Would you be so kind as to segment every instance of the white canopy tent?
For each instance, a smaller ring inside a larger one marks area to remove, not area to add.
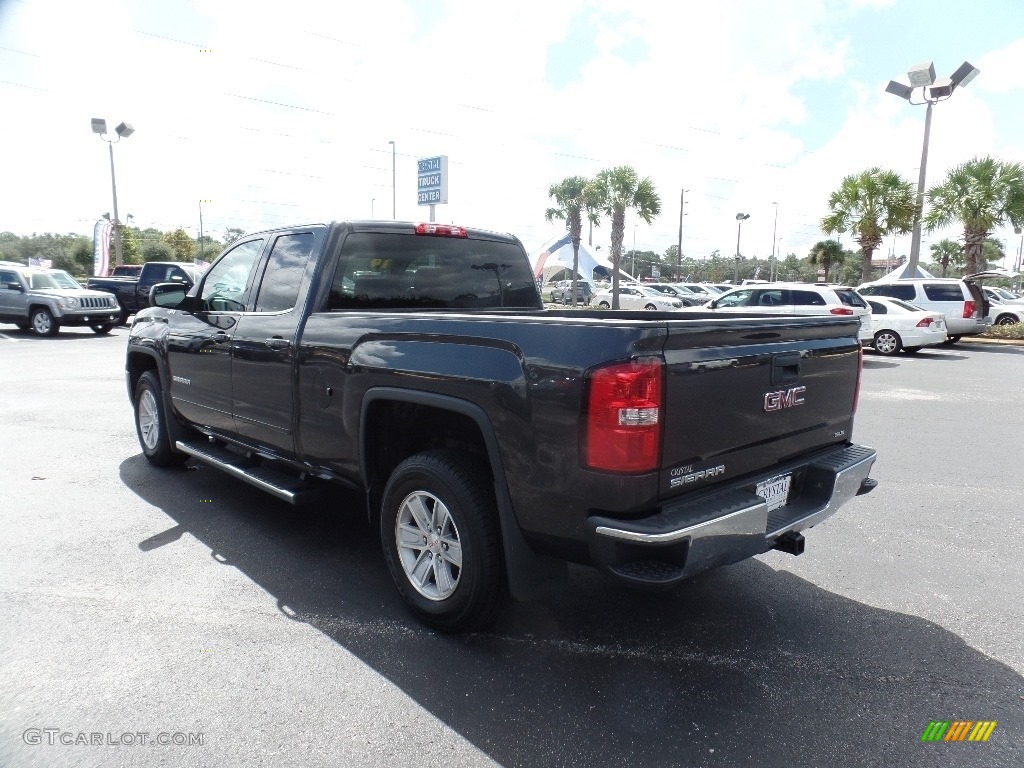
[[[531,259],[535,278],[548,282],[551,276],[564,269],[571,273],[573,264],[573,250],[571,238],[567,232],[553,238],[540,249]],[[589,246],[582,242],[579,246],[579,277],[594,286],[594,272],[598,267],[607,270],[610,279],[612,265],[608,258],[590,250]],[[620,274],[624,279],[631,280],[634,279],[620,268]]]

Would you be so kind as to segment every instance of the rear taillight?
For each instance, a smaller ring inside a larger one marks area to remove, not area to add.
[[[420,223],[416,225],[415,231],[417,235],[428,235],[446,237],[467,238],[469,233],[462,227],[457,226],[428,223]]]
[[[973,318],[975,311],[975,302],[970,300],[964,302],[963,318]]]
[[[612,472],[648,472],[657,469],[660,455],[661,415],[664,365],[659,359],[649,359],[603,367],[592,372],[588,378],[588,388],[584,413],[585,433],[582,443],[581,461],[584,468]]]
[[[859,402],[860,387],[863,371],[863,348],[858,346],[858,371],[853,400],[852,413],[856,414]]]
[[[852,315],[855,313],[852,309],[845,307],[837,307],[831,309],[830,313],[834,315]]]
[[[933,318],[929,317],[924,318],[916,324],[916,327],[920,327],[922,328],[931,326],[933,322]]]

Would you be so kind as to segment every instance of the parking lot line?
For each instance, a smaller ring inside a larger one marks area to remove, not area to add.
[[[0,339],[2,339],[8,341],[12,343],[18,343],[19,340],[17,339],[12,338],[2,333],[0,333]]]

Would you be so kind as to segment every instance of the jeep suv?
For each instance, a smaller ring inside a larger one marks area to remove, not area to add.
[[[971,281],[951,278],[916,278],[866,283],[857,290],[864,296],[886,296],[902,300],[926,310],[942,312],[946,316],[947,344],[958,342],[962,336],[977,335],[985,331],[990,322],[986,317],[990,307],[989,302],[980,286]]]
[[[556,303],[570,304],[572,300],[572,280],[562,280],[553,284],[551,290],[551,302]],[[594,296],[594,291],[592,286],[584,280],[577,280],[576,293],[576,303],[582,303],[589,306]]]
[[[65,271],[12,265],[0,263],[0,322],[13,323],[23,330],[29,329],[41,336],[57,335],[61,326],[89,326],[96,334],[105,334],[115,327],[120,316],[116,298],[110,293],[85,289]]]

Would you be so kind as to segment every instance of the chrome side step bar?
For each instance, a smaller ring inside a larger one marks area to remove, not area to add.
[[[298,506],[316,501],[319,497],[318,490],[304,480],[276,469],[260,466],[255,467],[247,466],[247,458],[222,447],[205,441],[176,441],[175,445],[176,449],[289,503]]]

